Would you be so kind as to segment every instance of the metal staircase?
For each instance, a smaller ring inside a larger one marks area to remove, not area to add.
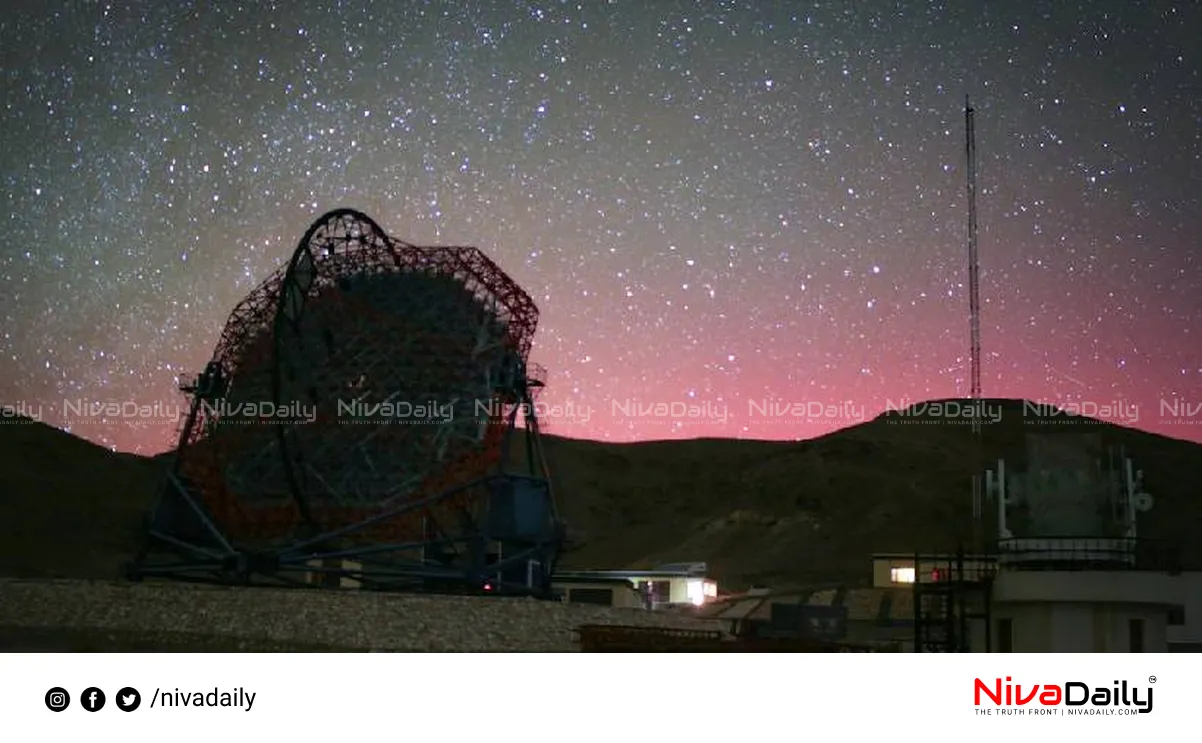
[[[970,560],[962,552],[952,555],[915,555],[914,606],[914,652],[990,652],[990,593],[994,570],[992,561]],[[973,634],[979,635],[985,647],[973,648]]]

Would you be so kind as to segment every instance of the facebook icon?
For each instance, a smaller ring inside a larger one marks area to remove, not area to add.
[[[93,712],[98,711],[104,707],[106,700],[104,692],[100,689],[96,687],[89,687],[82,692],[81,699],[82,706],[88,711]]]

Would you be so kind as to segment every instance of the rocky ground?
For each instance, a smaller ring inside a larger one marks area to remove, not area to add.
[[[579,650],[575,629],[586,624],[658,626],[686,629],[726,629],[722,623],[669,613],[539,601],[530,599],[235,588],[155,583],[133,584],[76,580],[13,580],[0,580],[0,651],[131,651],[305,651],[561,652]]]

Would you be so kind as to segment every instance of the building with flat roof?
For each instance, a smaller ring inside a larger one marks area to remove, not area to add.
[[[873,557],[873,586],[880,591],[909,591],[918,598],[907,603],[912,608],[951,600],[947,594],[959,592],[958,614],[965,614],[971,652],[1202,652],[1202,571],[1180,571],[1169,553],[1136,542],[1062,539],[1047,543],[1028,543],[1024,554],[1011,549],[999,555],[922,555],[878,554]]]
[[[570,603],[582,603],[623,608],[645,609],[650,608],[647,603],[645,594],[639,590],[626,578],[600,577],[578,575],[570,578],[559,576],[552,577],[552,589],[561,600]]]
[[[985,487],[974,493],[973,517],[984,546],[975,554],[877,555],[872,563],[875,587],[911,587],[913,597],[916,651],[963,652],[1158,652],[1196,648],[1199,641],[1200,573],[1184,571],[1175,546],[1137,537],[1138,516],[1152,509],[1154,498],[1143,490],[1143,475],[1122,449],[1106,448],[1100,434],[1027,434],[1025,452],[1009,465],[1001,459],[984,476]]]
[[[708,577],[708,565],[703,562],[666,564],[650,570],[629,569],[557,571],[553,576],[552,585],[570,583],[574,581],[605,580],[626,582],[643,597],[645,608],[656,610],[687,606],[701,606],[715,599],[718,594],[718,586],[716,581]]]

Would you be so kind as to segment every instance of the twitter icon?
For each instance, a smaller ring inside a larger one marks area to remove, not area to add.
[[[131,687],[124,687],[116,694],[116,703],[119,709],[126,712],[130,712],[134,711],[140,706],[141,698],[140,693],[135,689]]]

